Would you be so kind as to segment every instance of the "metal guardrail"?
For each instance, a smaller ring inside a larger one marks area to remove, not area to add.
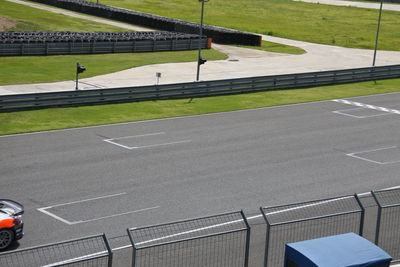
[[[199,43],[198,39],[193,38],[187,39],[155,40],[146,40],[124,41],[97,41],[85,42],[81,41],[73,42],[50,42],[14,43],[0,43],[0,56],[25,56],[48,55],[63,55],[86,54],[124,53],[147,52],[170,51],[178,51],[198,49]],[[209,43],[207,39],[201,39],[201,49],[209,48]]]
[[[211,216],[145,227],[128,229],[128,233],[133,247],[132,264],[133,267],[156,267],[160,266],[169,267],[203,266],[228,267],[247,267],[249,259],[250,227],[242,211]]]
[[[357,196],[348,196],[291,204],[280,206],[261,208],[260,209],[267,225],[266,233],[265,254],[264,266],[268,267],[283,266],[285,244],[300,241],[327,236],[353,232],[362,235],[363,231],[364,217],[364,210]]]
[[[45,245],[8,252],[0,253],[0,266],[5,267],[33,267],[40,266],[44,267],[67,266],[97,266],[112,267],[112,252],[105,234],[92,236]]]
[[[328,71],[279,75],[244,78],[173,84],[105,89],[99,89],[79,91],[71,91],[44,93],[9,95],[4,95],[0,96],[0,111],[5,112],[54,107],[60,107],[105,104],[153,100],[187,98],[256,92],[280,89],[285,89],[300,88],[339,84],[383,79],[400,78],[400,65],[391,65],[389,66],[373,67]]]
[[[395,189],[374,191],[371,192],[378,206],[377,224],[375,234],[375,244],[379,246],[386,251],[392,256],[394,262],[400,262],[400,188]]]

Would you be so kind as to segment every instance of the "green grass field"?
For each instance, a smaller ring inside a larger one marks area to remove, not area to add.
[[[374,82],[367,82],[330,86],[318,87],[306,89],[279,90],[247,94],[242,94],[214,97],[196,98],[189,102],[188,99],[156,101],[149,101],[133,103],[79,107],[63,108],[55,108],[31,111],[27,111],[4,113],[0,113],[0,135],[67,128],[106,124],[124,122],[145,120],[178,116],[183,116],[245,109],[297,103],[365,95],[381,93],[396,92],[400,87],[400,79],[394,79]]]
[[[351,7],[341,7],[319,4],[296,2],[289,0],[212,0],[205,3],[205,23],[224,27],[293,39],[325,44],[356,48],[364,48],[373,49],[378,15],[378,10],[366,9]],[[101,0],[101,3],[180,19],[198,22],[200,15],[200,5],[199,1],[175,0]],[[383,11],[382,18],[379,48],[383,50],[400,50],[400,12],[388,11]]]
[[[152,64],[197,61],[197,51],[183,51],[181,52],[168,52],[146,53],[92,55],[55,56],[39,57],[35,56],[27,57],[3,57],[0,62],[0,85],[19,84],[45,82],[51,82],[74,79],[74,70],[76,62],[79,62],[89,70],[81,75],[82,78],[89,77],[123,70],[129,68]],[[115,27],[82,19],[78,19],[67,16],[33,8],[3,0],[0,0],[0,16],[13,20],[17,23],[15,27],[7,29],[10,31],[36,31],[40,30],[63,31],[125,31],[125,29]],[[262,49],[273,52],[296,54],[305,52],[298,48],[266,42]],[[215,50],[203,50],[203,56],[209,60],[216,60],[227,59],[226,55]]]
[[[75,76],[76,61],[80,63],[86,67],[87,71],[81,74],[79,78],[84,78],[118,71],[135,67],[152,64],[179,62],[188,62],[197,60],[197,51],[180,51],[178,52],[133,53],[113,54],[85,55],[47,56],[11,57],[3,57],[0,61],[0,85],[33,83],[44,82],[51,82],[65,80],[73,80]],[[227,59],[227,55],[212,49],[202,51],[202,53],[206,59],[213,60]]]
[[[124,29],[108,25],[94,22],[86,20],[63,15],[34,8],[29,7],[3,0],[0,0],[0,16],[13,20],[17,23],[15,27],[7,29],[10,31],[127,31]]]

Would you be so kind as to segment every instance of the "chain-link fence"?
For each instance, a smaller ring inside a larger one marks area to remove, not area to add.
[[[264,265],[270,267],[283,266],[284,252],[284,248],[285,244],[309,239],[351,232],[362,234],[364,210],[359,201],[357,196],[344,196],[335,198],[312,201],[265,208],[260,208],[267,225],[266,235],[265,254]]]
[[[225,214],[182,221],[139,228],[128,229],[128,233],[133,247],[132,266],[141,267],[159,266],[170,267],[188,266],[195,267],[207,267],[209,266],[222,267],[248,266],[248,260],[250,228],[242,211]]]
[[[112,266],[112,251],[104,234],[77,239],[51,244],[29,248],[8,252],[0,253],[0,267],[30,267],[43,266],[47,267],[60,266],[105,266],[109,267]]]
[[[395,189],[375,191],[372,191],[372,194],[378,205],[378,210],[377,223],[375,235],[375,244],[377,245],[390,254],[395,262],[400,262],[400,188]]]

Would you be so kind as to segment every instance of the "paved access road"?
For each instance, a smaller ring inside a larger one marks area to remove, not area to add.
[[[400,93],[389,94],[335,101],[328,101],[224,113],[57,131],[0,137],[0,182],[0,196],[22,202],[25,206],[26,237],[21,241],[21,247],[25,247],[104,232],[110,237],[124,235],[127,227],[140,226],[242,209],[251,214],[255,213],[259,207],[369,191],[399,185],[400,155],[399,143]]]

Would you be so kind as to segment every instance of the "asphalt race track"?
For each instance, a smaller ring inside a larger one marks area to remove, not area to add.
[[[400,122],[400,93],[393,93],[334,101],[327,101],[223,113],[74,129],[0,137],[0,149],[1,179],[0,196],[21,202],[25,207],[25,236],[20,242],[20,248],[81,237],[104,232],[111,238],[126,235],[126,228],[166,222],[242,209],[248,214],[255,214],[260,206],[268,206],[364,192],[400,185],[400,147],[399,142]]]

